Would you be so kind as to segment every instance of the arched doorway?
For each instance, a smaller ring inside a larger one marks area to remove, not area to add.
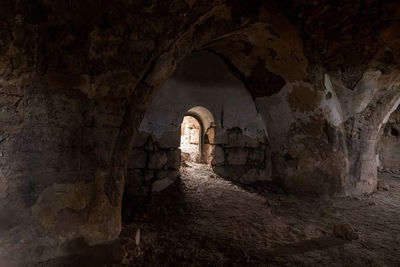
[[[187,56],[177,67],[174,73],[160,89],[144,116],[134,141],[125,184],[125,195],[131,195],[135,202],[139,203],[137,196],[144,197],[162,191],[174,183],[180,175],[181,160],[189,159],[193,162],[208,164],[217,175],[227,179],[242,183],[251,183],[255,181],[264,181],[270,179],[270,154],[265,125],[255,106],[254,100],[243,84],[231,74],[222,60],[215,55],[203,50]]]
[[[197,106],[188,110],[188,111],[183,119],[181,126],[181,160],[184,161],[188,160],[193,162],[211,164],[214,150],[214,140],[216,125],[213,114],[206,108],[202,106]]]
[[[185,116],[181,125],[180,150],[181,148],[181,160],[184,161],[201,162],[201,142],[202,128],[199,122],[195,117],[189,116]]]

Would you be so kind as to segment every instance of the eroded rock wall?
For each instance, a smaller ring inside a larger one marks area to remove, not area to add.
[[[275,9],[274,14],[260,12],[260,22],[253,24],[250,31],[238,31],[226,39],[210,44],[210,49],[221,55],[233,71],[244,83],[255,99],[257,107],[266,123],[272,151],[272,177],[287,190],[298,193],[340,195],[357,194],[376,191],[376,159],[379,130],[393,108],[397,107],[399,97],[398,68],[397,62],[400,54],[395,41],[387,38],[388,34],[399,31],[400,26],[396,21],[400,14],[398,4],[391,2],[350,3],[345,7],[341,5],[324,6],[325,2],[305,4],[304,0],[295,4],[283,1],[279,4],[283,9]],[[344,14],[338,17],[345,18],[333,26],[334,14]],[[385,19],[373,19],[375,13],[385,14]],[[374,47],[363,45],[361,40],[370,40]],[[352,36],[351,32],[355,33],[358,44],[354,46]],[[362,14],[363,7],[374,11]],[[350,23],[348,18],[357,18],[359,23],[354,22]],[[339,43],[334,37],[338,35],[341,39]],[[287,8],[293,5],[300,9]],[[379,33],[369,31],[375,28]]]
[[[72,250],[74,245],[68,246],[70,241],[81,239],[83,244],[92,244],[106,241],[118,235],[120,226],[118,202],[113,203],[108,199],[106,182],[110,174],[109,164],[119,131],[118,125],[122,118],[124,110],[121,99],[117,97],[108,99],[90,99],[79,88],[86,86],[84,77],[77,75],[54,77],[49,81],[33,75],[25,84],[16,83],[11,97],[1,97],[9,100],[2,107],[3,112],[7,113],[6,119],[2,121],[0,150],[2,155],[0,161],[4,187],[0,219],[2,244],[12,249],[3,252],[18,255],[24,255],[23,259],[47,258]],[[65,83],[65,79],[77,81],[75,85]],[[10,82],[3,82],[3,87],[10,86]],[[54,249],[49,249],[46,244]]]

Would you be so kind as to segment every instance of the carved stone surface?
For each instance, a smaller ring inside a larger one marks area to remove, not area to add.
[[[0,205],[7,216],[0,216],[0,225],[7,225],[0,232],[0,257],[18,265],[19,261],[33,262],[74,252],[69,245],[78,239],[88,244],[107,242],[118,237],[121,229],[121,207],[130,156],[136,135],[135,147],[167,156],[157,156],[153,168],[163,165],[163,171],[177,170],[168,161],[173,145],[159,146],[145,137],[139,139],[138,130],[146,111],[160,88],[175,71],[177,63],[194,51],[205,49],[220,57],[234,76],[242,82],[255,106],[255,111],[266,127],[266,132],[259,139],[260,149],[271,155],[272,180],[292,193],[339,196],[372,192],[376,190],[377,145],[383,127],[400,102],[400,40],[400,7],[398,1],[354,0],[334,5],[326,1],[236,1],[127,1],[49,1],[2,1],[0,9]],[[210,143],[224,148],[223,163],[228,159],[231,147],[249,149],[246,168],[235,165],[230,169],[220,166],[223,171],[235,170],[234,175],[250,172],[257,142],[232,135],[226,131],[217,133]],[[149,191],[158,171],[144,168],[142,186]],[[224,129],[232,129],[237,125],[228,125],[226,120]],[[226,98],[237,98],[227,93]]]

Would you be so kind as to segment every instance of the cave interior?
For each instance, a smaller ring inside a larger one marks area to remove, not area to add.
[[[400,2],[392,0],[294,1],[284,0],[250,1],[170,0],[137,1],[57,0],[14,1],[3,0],[0,6],[0,266],[400,266]]]

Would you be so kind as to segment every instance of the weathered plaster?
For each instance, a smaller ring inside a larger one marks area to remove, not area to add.
[[[330,124],[335,125],[333,126],[337,127],[345,120],[343,116],[342,106],[341,105],[338,98],[335,90],[330,80],[329,74],[325,74],[324,77],[324,85],[327,91],[328,92],[324,92],[325,96],[321,98],[320,108],[322,109],[324,116]]]

